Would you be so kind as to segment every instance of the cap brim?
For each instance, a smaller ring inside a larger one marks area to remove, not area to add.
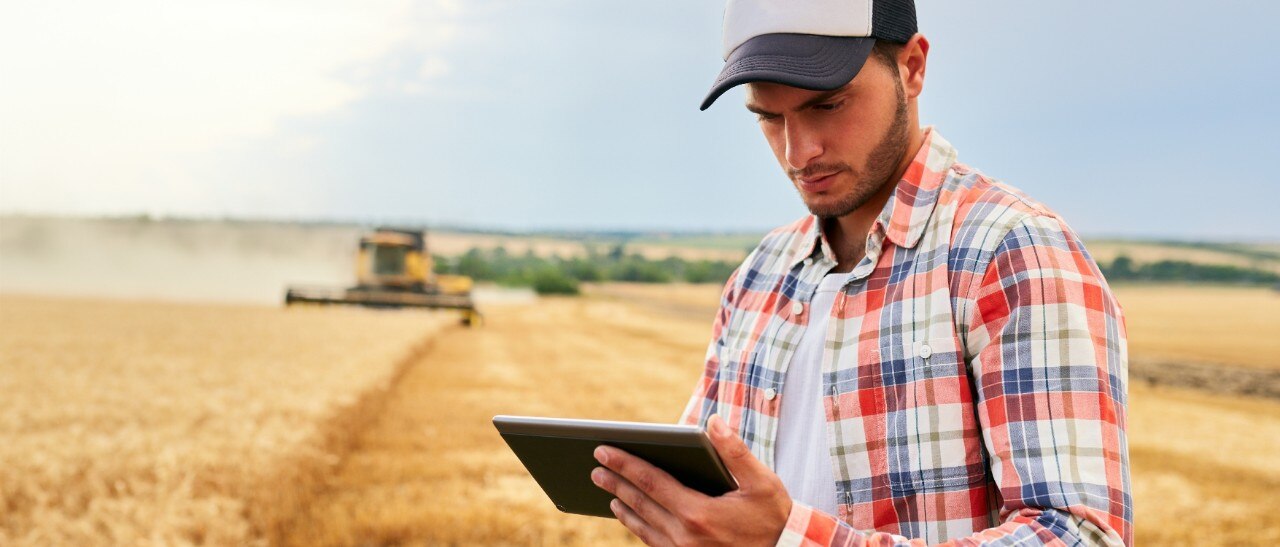
[[[731,88],[745,83],[761,81],[777,83],[809,90],[831,90],[839,88],[851,81],[863,66],[875,43],[875,37],[841,37],[804,34],[779,33],[760,35],[749,39],[731,53],[707,96],[701,104],[700,110],[706,110],[714,101]]]

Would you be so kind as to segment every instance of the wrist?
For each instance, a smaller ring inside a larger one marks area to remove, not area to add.
[[[794,513],[797,505],[789,496],[783,497],[783,502],[780,506],[781,512],[781,522],[777,527],[776,532],[773,536],[773,541],[772,545],[783,545],[785,541],[783,537],[795,516]]]

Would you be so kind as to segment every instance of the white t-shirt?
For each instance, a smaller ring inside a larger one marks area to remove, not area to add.
[[[775,456],[776,470],[792,499],[832,515],[837,514],[837,494],[827,431],[827,423],[823,400],[821,367],[828,324],[835,298],[851,274],[845,273],[825,275],[817,289],[809,308],[809,321],[786,373],[782,394]]]

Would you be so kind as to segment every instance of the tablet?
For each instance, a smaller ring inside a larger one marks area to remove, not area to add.
[[[644,459],[669,473],[683,484],[711,496],[719,496],[736,488],[736,483],[726,469],[703,430],[697,426],[513,416],[494,416],[493,423],[509,446],[556,507],[562,512],[615,518],[608,505],[614,496],[594,484],[589,473],[601,464],[593,456],[594,449],[602,444],[616,447]]]

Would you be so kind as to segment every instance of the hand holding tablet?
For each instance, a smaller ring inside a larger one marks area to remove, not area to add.
[[[779,542],[794,506],[781,479],[753,455],[749,447],[716,415],[707,420],[708,432],[690,426],[534,418],[495,417],[495,424],[514,451],[558,508],[567,512],[616,518],[633,534],[649,545],[684,544],[711,545],[772,545]]]
[[[645,460],[665,471],[686,486],[710,496],[719,496],[736,488],[736,483],[724,466],[704,431],[697,426],[509,416],[495,416],[492,422],[510,447],[557,508],[564,512],[612,518],[614,514],[608,505],[614,496],[594,484],[591,478],[591,471],[600,465],[593,453],[601,445],[613,446]]]

